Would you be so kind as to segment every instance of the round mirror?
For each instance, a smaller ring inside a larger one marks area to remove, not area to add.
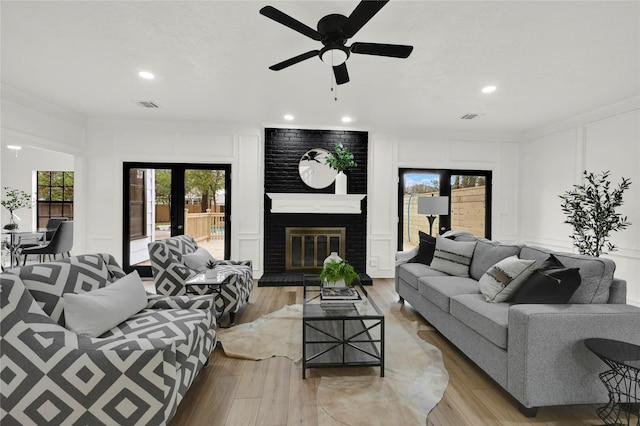
[[[329,154],[327,150],[319,148],[315,148],[306,152],[301,158],[299,162],[299,174],[304,183],[308,186],[315,189],[322,189],[331,185],[334,181],[337,174],[337,171],[325,163],[325,160]]]

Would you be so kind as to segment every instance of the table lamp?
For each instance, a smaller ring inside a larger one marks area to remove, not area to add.
[[[418,214],[426,214],[430,225],[429,235],[432,235],[432,231],[433,223],[437,215],[449,215],[449,196],[442,196],[434,197],[432,193],[431,197],[422,197],[418,198]]]

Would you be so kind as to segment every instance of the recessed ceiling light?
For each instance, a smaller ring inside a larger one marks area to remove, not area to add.
[[[294,119],[294,116],[290,114],[286,114],[285,116],[284,114],[284,119],[288,121],[290,121]]]
[[[150,80],[155,78],[154,74],[153,74],[150,72],[144,71],[140,71],[138,74],[141,78]]]
[[[350,123],[352,120],[352,118],[347,116],[345,116],[341,118],[341,121],[344,123]]]
[[[17,145],[8,145],[6,146],[8,149],[15,150],[21,150],[22,148],[21,146]]]
[[[484,93],[491,93],[497,90],[496,86],[487,86],[482,89],[483,94]]]

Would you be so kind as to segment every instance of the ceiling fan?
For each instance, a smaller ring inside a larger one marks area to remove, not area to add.
[[[401,58],[407,58],[413,50],[413,46],[389,44],[353,42],[350,46],[346,45],[347,39],[351,38],[390,0],[380,1],[374,1],[362,0],[348,17],[338,14],[332,14],[325,16],[319,20],[316,30],[271,6],[266,6],[259,10],[261,14],[306,36],[323,44],[322,48],[318,50],[312,50],[271,66],[271,70],[278,71],[318,55],[322,61],[330,64],[333,68],[336,83],[340,85],[349,82],[349,78],[346,62],[351,53]]]

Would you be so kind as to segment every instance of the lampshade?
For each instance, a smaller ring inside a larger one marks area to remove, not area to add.
[[[430,197],[422,197],[418,198],[418,213],[428,215],[449,215],[449,196],[442,196],[436,197],[432,196]]]

